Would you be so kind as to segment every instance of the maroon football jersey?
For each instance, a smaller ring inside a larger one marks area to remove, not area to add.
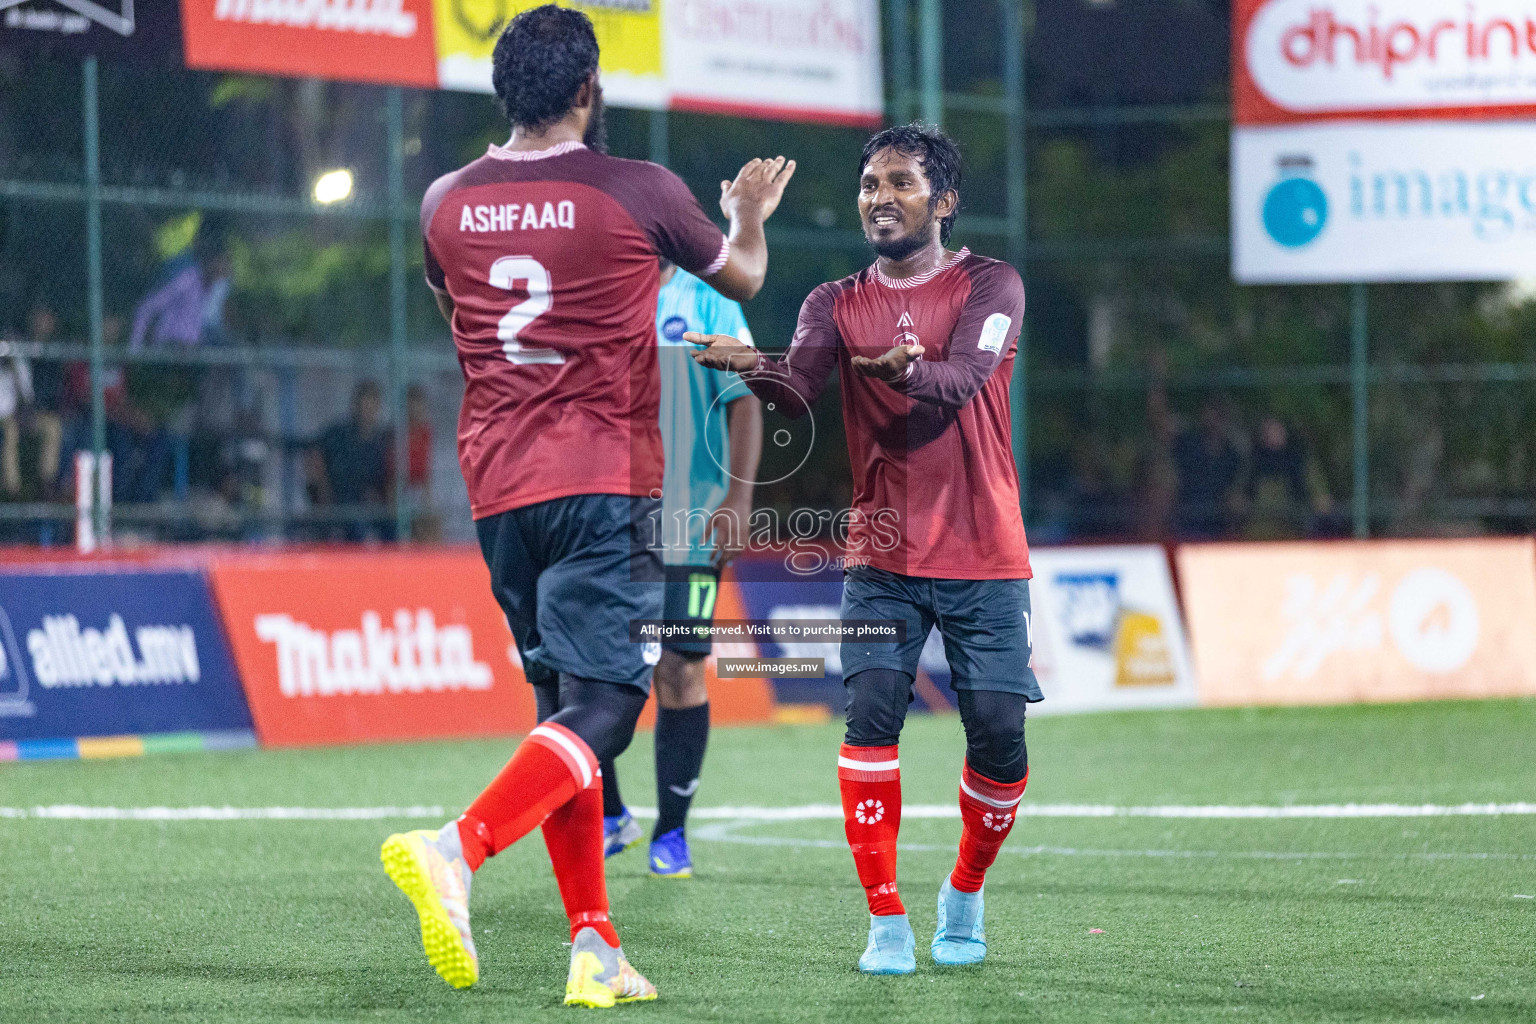
[[[790,415],[803,414],[838,367],[850,463],[854,474],[853,515],[848,525],[848,557],[893,572],[920,577],[962,579],[1018,579],[1032,576],[1019,503],[1018,476],[1011,449],[1010,382],[1025,306],[1023,282],[1011,265],[960,250],[930,273],[903,280],[886,279],[875,266],[815,289],[804,302],[791,348],[781,361],[761,356],[757,369],[742,375],[754,392]],[[879,357],[895,345],[921,342],[925,350],[904,379],[891,384],[855,373],[850,356]]]
[[[678,177],[658,165],[609,157],[572,141],[541,151],[512,151],[493,145],[485,156],[435,182],[424,197],[421,214],[427,280],[454,300],[452,330],[466,385],[458,429],[460,460],[475,519],[575,493],[645,495],[662,487],[663,451],[658,422],[660,386],[654,321],[659,283],[658,255],[701,277],[719,272],[728,257],[728,241]]]

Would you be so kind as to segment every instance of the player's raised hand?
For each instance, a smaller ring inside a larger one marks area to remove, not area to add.
[[[873,359],[862,356],[853,356],[850,361],[854,370],[861,375],[878,379],[888,382],[898,380],[907,373],[909,365],[921,357],[925,350],[921,344],[895,346],[878,358]]]
[[[715,370],[743,372],[757,365],[758,353],[755,348],[730,335],[707,335],[695,332],[685,332],[683,339],[696,345],[707,346],[692,353],[694,360],[701,365]]]
[[[796,161],[780,156],[770,159],[752,159],[743,166],[734,181],[721,181],[720,207],[725,216],[733,222],[740,216],[749,216],[760,222],[767,220],[777,208],[787,185],[796,168]]]

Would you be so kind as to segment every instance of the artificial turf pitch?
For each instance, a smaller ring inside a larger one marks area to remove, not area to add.
[[[838,820],[696,822],[692,881],[649,879],[642,846],[609,862],[614,915],[632,961],[660,987],[660,1001],[606,1012],[642,1021],[1300,1021],[1536,1020],[1536,815],[1482,817],[1315,819],[1022,818],[986,884],[990,956],[980,968],[937,969],[926,955],[937,885],[952,862],[959,820],[907,820],[901,833],[900,885],[919,938],[916,976],[872,979],[853,971],[868,921]],[[0,817],[0,1022],[519,1021],[563,1016],[566,926],[551,871],[537,835],[495,859],[477,876],[472,904],[482,981],[470,991],[452,991],[433,974],[419,947],[414,913],[381,872],[377,848],[387,832],[437,821],[93,821]],[[1032,771],[1026,802],[1121,805],[1455,804],[1536,801],[1536,700],[1326,709],[1156,712],[1037,719],[1028,726]],[[100,806],[368,807],[430,803],[457,813],[503,762],[514,743],[498,740],[309,750],[167,755],[119,761],[14,764],[0,767],[0,809],[69,804]],[[836,726],[716,729],[698,806],[836,804]],[[912,716],[901,746],[906,804],[953,804],[963,745],[957,718]],[[648,735],[620,763],[627,798],[653,804]]]

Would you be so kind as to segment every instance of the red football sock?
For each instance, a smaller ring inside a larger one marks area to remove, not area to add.
[[[570,923],[572,940],[583,927],[594,927],[610,946],[617,947],[621,944],[610,920],[604,868],[603,797],[601,778],[548,816],[543,825],[543,834]]]
[[[1027,784],[1028,771],[1023,779],[1013,783],[998,783],[975,772],[967,762],[963,768],[959,797],[963,829],[956,865],[950,877],[951,885],[960,892],[974,893],[982,888],[986,871],[993,863],[1015,820],[1015,811]]]
[[[536,727],[514,753],[513,757],[459,820],[460,839],[470,870],[477,870],[484,860],[517,841],[599,778],[597,760],[585,742],[573,732],[557,724],[547,722]]]
[[[839,753],[838,770],[846,833],[860,882],[865,889],[870,911],[873,915],[905,914],[905,909],[898,894],[896,881],[897,843],[901,811],[901,789],[897,746],[855,747],[843,743]]]

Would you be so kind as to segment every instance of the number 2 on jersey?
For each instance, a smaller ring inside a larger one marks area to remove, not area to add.
[[[498,322],[498,336],[507,359],[514,364],[563,364],[565,356],[557,350],[524,345],[519,339],[518,334],[552,307],[551,278],[546,268],[534,258],[527,256],[509,256],[497,259],[490,269],[489,282],[491,286],[510,291],[518,281],[526,282],[527,298],[513,306]]]

